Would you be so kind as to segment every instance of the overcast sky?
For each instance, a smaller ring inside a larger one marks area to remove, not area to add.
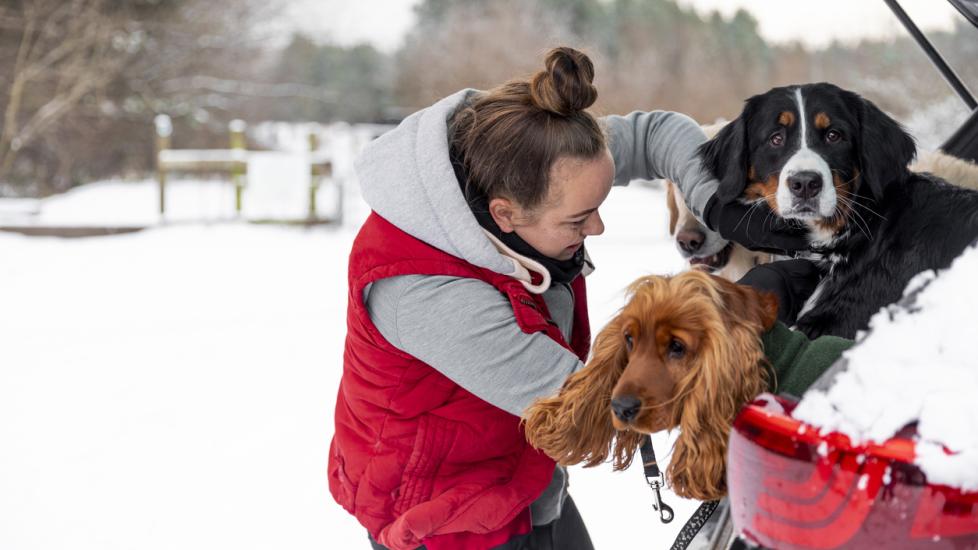
[[[693,7],[702,12],[717,10],[728,16],[741,6],[758,18],[761,34],[774,43],[798,40],[810,46],[823,46],[835,39],[853,41],[865,37],[883,37],[906,33],[882,0],[678,0],[680,4]],[[294,27],[315,37],[317,41],[338,43],[346,45],[366,41],[387,52],[397,49],[413,22],[413,7],[419,0],[291,0],[288,17]],[[956,18],[963,20],[949,3],[943,0],[901,0],[901,4],[914,20],[925,29],[950,28]]]

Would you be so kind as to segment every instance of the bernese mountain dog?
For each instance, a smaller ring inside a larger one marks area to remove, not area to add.
[[[811,337],[829,334],[853,339],[879,309],[898,300],[911,278],[922,271],[945,268],[978,236],[978,191],[954,186],[931,174],[910,172],[908,165],[917,154],[914,139],[895,121],[867,99],[827,82],[776,88],[748,99],[739,117],[700,148],[701,158],[720,183],[717,193],[719,202],[766,203],[774,213],[808,228],[816,261],[825,276],[800,314],[796,327]]]

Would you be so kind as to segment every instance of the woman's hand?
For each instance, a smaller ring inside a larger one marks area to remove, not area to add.
[[[810,244],[806,229],[796,226],[773,213],[766,204],[745,205],[738,202],[721,204],[715,196],[710,198],[704,210],[704,221],[709,228],[717,232],[725,239],[733,241],[750,249],[782,255],[791,256],[798,251],[809,249]]]
[[[778,320],[790,326],[795,322],[800,311],[819,283],[821,276],[820,272],[813,262],[803,259],[793,259],[758,265],[751,269],[737,283],[775,294],[779,301]]]

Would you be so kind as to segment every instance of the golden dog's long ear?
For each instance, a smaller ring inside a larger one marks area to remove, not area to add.
[[[755,291],[758,295],[758,299],[759,309],[758,316],[764,331],[770,330],[774,325],[777,320],[777,316],[779,308],[779,302],[777,297],[773,293],[757,291]]]
[[[597,336],[590,359],[585,367],[568,378],[557,396],[539,399],[525,411],[523,416],[526,437],[530,443],[563,465],[571,465],[586,462],[586,466],[594,466],[604,461],[612,451],[613,442],[616,470],[628,466],[641,435],[630,432],[617,432],[612,424],[610,402],[612,390],[625,367],[628,359],[622,336],[622,321],[620,316],[612,320]]]
[[[671,489],[681,497],[705,501],[721,499],[727,492],[725,476],[725,461],[729,428],[728,420],[719,423],[716,414],[703,419],[690,418],[685,420],[685,425],[680,426],[681,432],[674,446],[667,473]]]
[[[750,286],[734,284],[725,281],[721,283],[724,300],[724,305],[736,318],[746,322],[753,322],[759,324],[765,332],[773,327],[777,319],[779,304],[777,296],[770,292],[757,290]]]
[[[725,464],[728,438],[733,419],[743,406],[765,390],[767,383],[763,350],[760,340],[761,331],[769,328],[775,323],[777,303],[773,296],[714,277],[712,284],[718,285],[717,308],[724,310],[722,326],[705,326],[704,347],[698,355],[696,363],[677,385],[676,395],[682,396],[674,421],[681,431],[674,447],[667,474],[674,492],[683,497],[714,501],[726,494]]]

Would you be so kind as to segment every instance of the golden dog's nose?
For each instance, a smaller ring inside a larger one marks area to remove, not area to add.
[[[636,418],[641,408],[641,400],[633,396],[628,395],[612,399],[611,406],[616,417],[623,422],[629,423]]]

